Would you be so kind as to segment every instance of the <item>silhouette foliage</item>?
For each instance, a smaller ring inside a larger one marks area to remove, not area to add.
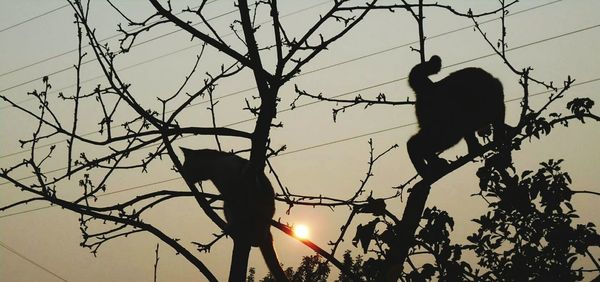
[[[290,267],[285,270],[286,274],[292,282],[306,282],[304,281],[324,282],[328,281],[327,279],[330,273],[330,269],[326,261],[324,261],[322,257],[318,255],[312,255],[310,256],[304,256],[300,264],[295,271]],[[263,282],[273,282],[277,281],[270,272],[263,278],[258,281]],[[251,269],[250,273],[255,270]]]
[[[542,163],[537,171],[525,171],[518,175],[512,175],[494,168],[489,162],[479,169],[477,174],[480,179],[481,196],[488,202],[488,212],[473,220],[478,226],[476,232],[466,238],[469,242],[462,244],[453,244],[449,238],[454,227],[454,220],[447,212],[434,207],[425,209],[413,244],[409,252],[409,261],[410,269],[401,275],[407,281],[580,281],[584,279],[582,267],[577,265],[578,260],[586,256],[589,247],[600,246],[600,238],[593,223],[580,224],[574,221],[578,216],[570,197],[575,193],[570,189],[571,179],[567,172],[563,172],[561,166],[562,160],[550,160]],[[359,255],[354,258],[348,250],[344,255],[343,265],[363,281],[377,281],[387,256],[395,228],[382,216],[367,224],[370,233],[366,235],[365,227],[357,229],[363,249],[369,252],[369,258]],[[410,260],[413,255],[428,255],[431,259],[419,264]],[[354,279],[341,272],[336,281],[350,282]],[[373,227],[379,222],[386,223],[383,232]],[[474,255],[476,260],[462,258],[467,254]],[[369,250],[368,243],[373,241],[377,247]]]
[[[543,163],[537,172],[524,171],[520,177],[496,172],[484,166],[478,172],[481,189],[488,199],[494,199],[489,203],[490,211],[474,221],[480,225],[476,233],[468,237],[470,243],[466,247],[474,251],[479,259],[478,264],[488,271],[479,278],[483,281],[532,281],[579,281],[584,279],[582,269],[574,266],[578,258],[585,255],[589,246],[600,246],[600,238],[593,223],[575,224],[574,219],[579,218],[571,202],[572,191],[569,187],[571,179],[568,173],[561,170],[562,160],[551,160]]]

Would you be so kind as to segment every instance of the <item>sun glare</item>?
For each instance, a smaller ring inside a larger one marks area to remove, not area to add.
[[[309,235],[309,230],[307,226],[305,225],[300,224],[298,225],[297,225],[293,228],[294,236],[300,239],[307,239]]]

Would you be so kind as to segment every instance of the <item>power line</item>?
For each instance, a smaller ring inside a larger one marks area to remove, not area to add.
[[[596,28],[600,27],[600,24],[595,25],[583,28],[569,32],[535,41],[514,47],[506,49],[506,52],[512,51],[538,44],[557,39],[566,36],[574,34]],[[351,94],[375,88],[397,82],[404,80],[408,78],[407,76],[379,83],[355,90],[350,91],[330,97],[333,98],[337,98]],[[486,58],[496,56],[496,53],[489,53],[491,54],[484,55],[466,60],[451,64],[443,66],[442,69],[456,66]],[[316,102],[312,102],[295,107],[297,108],[305,106],[314,104]],[[290,108],[285,110],[291,110]]]
[[[201,42],[190,46],[169,52],[128,66],[117,70],[120,71],[137,67],[157,60],[166,57],[176,54],[201,45]],[[297,14],[320,6],[329,2],[330,1],[325,1],[281,16],[283,18]],[[133,47],[141,45],[180,31],[182,30],[180,29],[174,31],[134,44]],[[0,93],[28,84],[32,82],[38,81],[43,77],[39,77],[2,90],[0,90]],[[66,68],[54,71],[54,72],[46,76],[58,74],[73,68],[71,66]],[[105,77],[104,75],[100,75],[83,81],[80,83],[84,83]],[[58,92],[76,86],[76,84],[72,84],[56,90],[53,92]],[[28,98],[14,103],[16,104],[20,104],[35,100],[35,98]],[[225,15],[235,12],[237,10],[233,10],[207,20],[210,21]],[[97,60],[96,59],[92,59],[81,63],[83,65]],[[235,33],[231,32],[222,37],[232,36]],[[0,108],[2,110],[12,107],[9,105]],[[110,38],[118,37],[118,34],[111,37]],[[63,54],[66,54],[76,50],[69,51]],[[195,26],[202,23],[193,24]],[[210,3],[217,1],[218,0],[214,0]],[[265,23],[264,21],[261,25]]]
[[[33,79],[28,80],[9,87],[4,89],[0,90],[0,93],[8,91],[21,86],[29,84],[33,82],[41,80],[42,78],[65,72],[66,71],[73,69],[72,65],[67,67],[63,68]],[[174,34],[183,30],[184,29],[176,29],[176,30],[163,34],[157,36],[137,43],[132,45],[131,47],[136,47],[165,37]],[[236,10],[232,10],[209,19],[206,21],[211,21],[226,15],[230,14]],[[94,58],[89,60],[81,62],[81,65],[85,65],[92,62],[97,61],[98,59]],[[203,21],[198,23],[191,26],[203,24]],[[71,53],[71,51],[65,53]],[[27,101],[32,100],[28,99]]]
[[[417,125],[417,122],[413,122],[404,124],[375,131],[354,136],[336,140],[329,142],[315,145],[294,150],[290,151],[284,151],[277,156],[280,156],[296,153],[308,150],[335,144],[359,138],[381,133],[403,128],[415,125]],[[577,83],[571,84],[571,87],[581,86],[582,85],[600,81],[600,77],[596,78]],[[552,92],[552,90],[546,90],[544,91],[529,95],[529,97],[533,97],[545,94]],[[513,102],[522,100],[522,97],[505,100],[505,103]]]
[[[73,68],[72,65],[64,68],[57,70],[49,74],[44,75],[12,86],[4,89],[0,89],[0,93],[5,92],[24,85],[40,80],[44,77],[57,74],[64,72]],[[78,50],[79,49],[73,49],[37,62],[31,64],[8,72],[0,75],[0,77],[38,64],[56,58],[60,57]],[[178,29],[171,31],[137,43],[132,45],[131,47],[135,47],[154,41],[179,32],[183,31],[183,29]],[[324,4],[330,1],[325,1],[319,3],[282,16],[282,18],[317,7]],[[207,21],[211,21],[219,18],[233,13],[238,10],[231,10],[221,14],[207,20]],[[120,36],[122,34],[117,34],[98,41],[101,42]],[[81,65],[84,65],[98,60],[94,58],[87,61],[82,62]],[[197,23],[192,25],[193,27],[204,24],[202,21]],[[18,103],[26,102],[33,99],[27,99]],[[214,0],[206,4],[209,4],[219,0]],[[227,36],[234,34],[234,32],[227,34]],[[1,110],[8,107],[4,107],[0,109]],[[89,47],[89,43],[88,45],[84,47]],[[177,51],[172,54],[178,53]],[[176,14],[180,14],[184,12],[182,12]]]
[[[418,43],[418,41],[414,41],[406,44],[399,45],[362,56],[320,68],[302,74],[308,74],[351,62],[377,55]],[[506,15],[509,17],[534,10],[540,8],[563,1],[564,0],[557,0],[542,4]],[[78,50],[74,49],[43,60],[3,74],[0,74],[0,77],[5,75],[37,64],[58,57],[59,57]],[[468,29],[473,27],[475,25],[471,25],[452,30],[428,37],[430,39],[440,37]],[[43,76],[0,90],[0,93],[34,82],[40,80]],[[137,46],[175,33],[181,31],[181,29],[176,30],[136,44],[133,46]],[[328,0],[283,16],[284,17],[316,7],[328,2]],[[58,70],[50,74],[51,75],[58,74],[73,68],[68,66],[67,68]],[[484,24],[498,20],[498,17],[481,22],[480,24]],[[117,37],[121,34],[116,34],[102,40],[100,42]],[[33,100],[32,98],[17,102],[18,104]],[[233,10],[214,18],[235,12],[235,10]],[[82,65],[96,60],[92,59],[92,60],[83,62]],[[4,107],[0,107],[0,110],[10,107],[9,105]],[[172,55],[180,52],[173,52],[168,55]],[[213,0],[211,3],[218,0]],[[202,23],[198,23],[193,26],[200,24]],[[164,55],[158,56],[163,57]]]
[[[294,150],[282,152],[273,158],[281,156],[292,154],[328,146],[360,138],[404,128],[411,126],[417,125],[417,122],[413,122],[374,131],[353,136],[335,140]],[[97,196],[99,198],[105,196],[116,194],[164,183],[182,179],[179,177],[175,177],[167,179],[131,187],[102,194]],[[42,207],[37,208],[13,213],[0,216],[0,219],[4,218],[37,211],[53,207],[53,205]],[[570,88],[600,81],[600,77],[595,78],[580,82],[571,84]],[[532,94],[528,97],[534,97],[552,92],[554,90],[547,90]],[[522,100],[522,97],[505,100],[505,103],[508,103]],[[8,183],[2,183],[0,186],[6,184]],[[65,170],[63,168],[58,170]]]
[[[378,51],[355,58],[333,64],[303,73],[297,76],[301,76],[339,66],[351,62],[388,52],[399,48],[408,46],[417,43],[417,41],[399,45],[386,49]],[[406,77],[392,80],[341,94],[332,97],[334,98],[378,87],[400,81],[406,79]],[[178,50],[123,68],[122,70],[138,66],[188,49],[195,46],[191,46]],[[578,30],[565,34],[560,35],[555,38],[550,38],[537,42],[533,42],[528,45],[524,45],[506,50],[509,51],[528,46],[586,30],[591,28],[585,28],[581,30]],[[555,1],[536,6],[513,13],[508,15],[515,15],[540,8],[546,6],[563,1],[562,0]],[[469,25],[461,28],[441,33],[430,37],[430,39],[441,37],[446,35],[473,27],[473,25]],[[254,89],[257,87],[252,87],[230,93],[217,98],[217,100],[243,93]],[[453,66],[472,61],[496,55],[493,53],[484,56],[446,66],[443,68]],[[27,152],[28,150],[19,151],[0,156],[0,159],[11,156]],[[38,147],[41,148],[61,143],[62,141],[52,142]],[[94,131],[82,135],[83,137],[92,135],[98,132]],[[206,103],[205,101],[197,103],[187,106],[190,107]],[[252,120],[250,119],[230,124],[234,125]],[[322,3],[303,9],[306,10],[324,4]],[[484,24],[497,20],[497,18],[482,22]],[[301,107],[313,104],[317,102],[313,102],[297,106]],[[84,81],[85,82],[102,77],[100,76]],[[58,90],[61,90],[75,86],[71,85]],[[27,100],[18,102],[21,103],[34,99],[33,97]],[[300,11],[293,12],[285,16],[300,12]],[[1,110],[11,106],[7,106],[0,109]],[[285,109],[281,111],[287,111],[291,109]],[[597,26],[593,26],[592,28],[599,27]]]
[[[525,44],[508,49],[505,51],[511,51],[534,45],[563,37],[594,28],[600,27],[600,24],[596,25],[561,34]],[[401,81],[406,79],[406,77],[399,78],[379,83],[339,94],[331,97],[332,98],[337,98],[362,91],[371,89]],[[446,68],[455,66],[496,55],[494,52],[489,54],[485,55],[459,62],[442,67]],[[243,123],[253,120],[255,118],[251,118],[225,125],[227,127]],[[299,108],[312,105],[320,102],[319,100],[307,103],[295,107]],[[2,156],[0,158],[3,158],[21,153],[27,152],[27,150],[21,151]],[[255,88],[250,88],[232,93],[224,96],[229,96],[250,90]],[[38,148],[42,148],[63,142],[61,141],[56,142],[39,146]],[[44,172],[47,173],[51,173],[66,169],[64,168],[60,168]],[[278,113],[290,111],[293,108],[288,108],[278,111]],[[82,136],[92,135],[96,132],[91,132],[89,133]],[[22,180],[31,178],[33,176],[17,179]],[[0,183],[0,186],[7,184],[9,182]]]
[[[116,71],[122,71],[137,67],[160,59],[164,58],[168,56],[194,48],[199,46],[202,44],[195,44],[170,52],[166,53],[157,57],[155,57],[133,64],[122,68]],[[60,88],[48,93],[53,93],[60,92],[67,89],[72,88],[78,84],[73,84]],[[105,77],[104,75],[100,75],[81,81],[80,84],[84,84],[91,81],[101,78]],[[28,98],[14,103],[18,105],[31,101],[36,100],[36,98]],[[5,109],[12,108],[11,104],[3,107],[0,107],[0,111]],[[83,65],[92,61],[95,61],[95,59],[91,60],[82,62],[82,66]],[[69,67],[58,72],[65,71],[73,67]],[[34,81],[39,79],[37,77]],[[20,84],[16,87],[21,86]]]
[[[373,56],[385,53],[419,43],[419,41],[415,41],[399,45],[371,53],[351,59],[319,68],[300,74],[301,75],[309,74],[311,73],[320,71],[334,67],[348,63],[364,59]],[[427,40],[433,39],[446,36],[454,33],[473,28],[475,25],[469,25],[430,36],[427,36]],[[563,0],[554,1],[535,6],[512,13],[508,14],[506,17],[514,16],[531,11],[560,2],[565,1]],[[485,24],[499,20],[499,18],[491,18],[493,19],[486,20],[479,23],[479,25]]]
[[[200,44],[196,44],[167,53],[117,70],[120,71],[142,65],[174,54],[179,53],[194,47],[202,45]],[[57,70],[49,74],[35,78],[1,90],[0,93],[37,81],[38,81],[44,77],[61,73],[72,69],[72,65],[65,68]],[[177,29],[177,30],[151,38],[137,43],[131,46],[134,47],[156,40],[181,31],[183,29]],[[309,10],[329,2],[328,0],[281,16],[281,18],[287,17],[304,11]],[[209,19],[206,21],[211,21],[218,18],[235,12],[236,10],[230,11]],[[35,98],[29,98],[17,102],[14,104],[20,104],[35,100]],[[105,76],[101,75],[82,81],[81,83],[92,81]],[[81,63],[81,66],[98,60],[94,58]],[[77,86],[74,84],[56,90],[55,92]],[[231,32],[223,36],[224,37],[233,35],[235,33]],[[9,105],[0,108],[2,110],[12,107]],[[202,22],[192,25],[193,27],[202,24]],[[62,55],[67,54],[72,52],[74,50],[63,53]],[[111,38],[118,36],[118,34],[110,37]],[[218,0],[214,0],[210,3],[217,1]],[[263,22],[262,24],[267,23]]]
[[[29,22],[42,17],[46,15],[50,14],[54,12],[62,9],[70,5],[68,4],[66,4],[64,5],[51,10],[22,21],[7,27],[0,29],[0,33],[4,32],[8,30],[12,29]],[[3,73],[0,77],[4,75]]]
[[[592,26],[546,38],[507,49],[506,50],[507,52],[516,50],[556,39],[569,35],[599,27],[600,27],[600,24]],[[337,98],[351,94],[375,88],[401,81],[408,78],[405,76],[399,78],[390,80],[372,85],[335,95],[330,98]],[[442,69],[451,67],[463,64],[485,58],[495,56],[495,52],[485,55],[444,66],[443,65]],[[254,120],[256,118],[251,118],[229,124],[224,126],[228,127]],[[315,101],[296,106],[295,108],[300,108],[312,105],[321,102],[320,100]],[[24,150],[1,156],[0,159],[22,153],[28,152],[28,150]],[[55,142],[39,146],[38,148],[42,148],[61,143],[62,141]],[[63,170],[64,168],[60,168],[44,172],[47,173],[51,173]],[[281,110],[279,110],[278,113],[286,112],[292,110],[292,107]],[[33,177],[34,176],[28,176],[17,180],[25,180]],[[241,91],[233,92],[236,93],[240,93],[255,88],[250,88]],[[91,132],[84,135],[83,136],[94,134],[96,132]],[[0,186],[10,183],[10,182],[0,183]],[[225,96],[230,96],[234,94],[229,94]]]
[[[78,51],[78,48],[74,49],[72,49],[46,58],[17,68],[6,72],[1,74],[0,73],[0,77],[17,72],[42,63],[55,59],[74,52]],[[116,38],[122,35],[121,33],[117,33],[102,39],[98,41],[103,42],[112,39]],[[138,27],[140,28],[134,28],[128,31],[129,32],[136,31],[144,28],[142,27]],[[207,2],[207,4],[211,4],[219,0],[212,0],[214,1]],[[184,12],[180,12],[175,14],[176,16]],[[89,44],[84,47],[84,48],[90,46]],[[2,92],[5,90],[1,90],[0,92]],[[209,19],[209,21],[211,20],[213,19]]]
[[[556,35],[514,47],[506,49],[507,52],[516,50],[538,44],[557,39],[566,36],[589,30],[600,27],[600,24],[595,25]],[[351,94],[375,88],[401,81],[408,78],[405,76],[399,78],[390,80],[372,85],[339,94],[331,97],[332,98],[337,98]],[[495,56],[497,53],[489,53],[489,54],[473,58],[452,64],[443,66],[442,69],[451,67],[463,64],[485,58]],[[226,125],[227,126],[232,126],[254,120],[254,118],[250,118]],[[0,156],[0,159],[29,151],[27,150],[20,151]],[[254,87],[228,94],[222,97],[230,96],[254,89],[255,87]],[[320,102],[319,100],[296,106],[296,108],[299,108],[315,104]],[[55,142],[39,146],[38,148],[42,148],[61,143],[62,141]],[[278,113],[285,112],[290,110],[293,108],[288,108],[278,111]],[[94,131],[81,136],[87,136],[95,133]],[[61,169],[51,170],[51,172],[55,172]],[[0,186],[6,184],[7,182],[3,183],[0,183]],[[197,103],[197,105],[202,103]]]
[[[398,45],[385,49],[366,54],[361,56],[335,63],[312,70],[300,73],[297,77],[299,77],[332,68],[378,55],[409,46],[418,43],[419,41],[410,42]],[[563,1],[563,0],[554,1],[532,7],[508,14],[506,17],[514,16],[523,13],[527,12],[553,4]],[[457,32],[472,28],[475,26],[473,25],[466,26],[427,37],[430,40],[435,38],[442,37]],[[401,79],[375,85],[339,95],[334,97],[341,96],[373,88],[394,82],[405,79],[406,78],[401,78]],[[251,87],[227,94],[217,98],[217,100],[246,92],[257,88],[255,87]],[[499,20],[499,18],[489,19],[480,23],[480,25]],[[196,103],[189,105],[189,107],[207,103],[207,100],[202,102]],[[306,106],[304,104],[298,107]],[[454,66],[453,64],[448,66]]]
[[[27,261],[32,264],[48,273],[57,278],[61,280],[66,282],[67,280],[57,274],[29,258],[17,251],[10,247],[5,243],[1,241],[0,242],[0,246],[12,253]]]

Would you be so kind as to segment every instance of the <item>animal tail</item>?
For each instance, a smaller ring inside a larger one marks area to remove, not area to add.
[[[251,245],[243,240],[234,240],[234,244],[229,276],[229,282],[240,281],[245,281],[249,255]]]
[[[429,88],[433,83],[427,76],[438,73],[441,69],[441,59],[438,55],[433,55],[428,62],[421,63],[413,67],[410,72],[409,77],[409,85],[414,91],[418,93],[424,90]]]
[[[259,245],[260,250],[266,263],[268,268],[275,279],[275,281],[282,282],[289,281],[282,268],[277,257],[276,251],[275,251],[272,239],[270,240],[266,240]]]

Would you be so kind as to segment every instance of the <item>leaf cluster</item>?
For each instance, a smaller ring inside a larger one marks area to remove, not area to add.
[[[578,216],[571,202],[573,192],[570,188],[571,179],[568,173],[561,170],[562,160],[550,160],[543,163],[537,171],[524,171],[520,176],[494,171],[485,166],[479,170],[480,186],[483,194],[489,201],[489,212],[474,220],[479,226],[478,231],[468,237],[470,244],[465,245],[466,248],[474,251],[478,259],[478,265],[487,271],[479,278],[483,281],[521,281],[525,280],[546,281],[579,281],[584,278],[582,268],[576,266],[577,260],[585,256],[589,246],[600,246],[600,238],[593,223],[579,224],[574,222]]]

